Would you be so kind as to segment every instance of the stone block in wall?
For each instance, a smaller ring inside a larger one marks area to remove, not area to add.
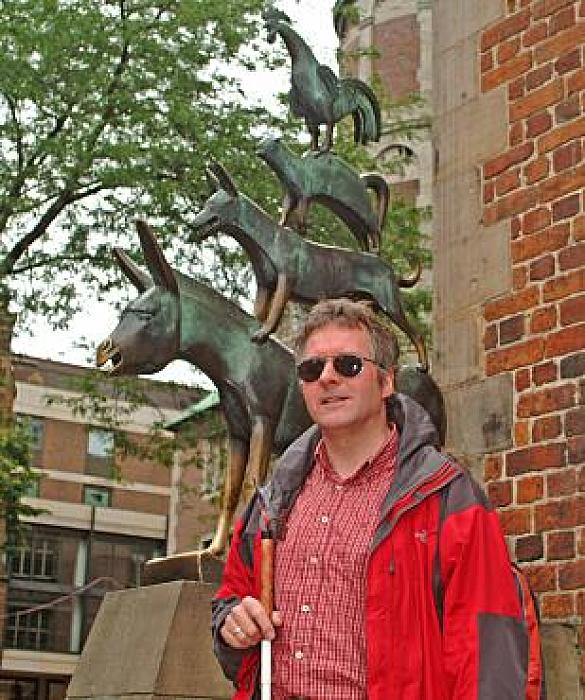
[[[545,663],[546,680],[548,698],[552,700],[575,700],[580,697],[578,637],[576,628],[572,625],[564,624],[543,623],[541,627],[541,632],[543,655]]]
[[[510,291],[512,278],[510,258],[509,227],[504,222],[486,229],[478,225],[478,221],[470,216],[470,206],[465,213],[461,211],[461,202],[472,196],[469,191],[470,184],[461,179],[436,185],[436,219],[433,245],[434,259],[433,275],[436,301],[442,314],[457,315],[462,311]]]
[[[505,90],[494,90],[476,99],[462,98],[462,93],[456,84],[448,83],[445,87],[450,93],[440,98],[446,111],[437,113],[433,122],[434,145],[437,150],[435,180],[440,181],[446,178],[461,177],[464,170],[472,170],[477,167],[484,161],[506,149],[508,141],[507,126],[492,116],[507,110]],[[482,200],[478,196],[478,206]],[[460,60],[464,60],[464,56],[459,56]]]
[[[500,18],[503,10],[502,3],[490,2],[483,0],[467,0],[463,2],[452,2],[448,0],[434,0],[433,5],[433,20],[435,44],[436,51],[440,51],[463,40],[471,35],[475,35],[488,24]]]
[[[513,383],[511,374],[502,374],[471,385],[455,388],[445,392],[448,419],[447,448],[455,452],[476,455],[505,450],[512,446],[513,406]]]
[[[451,387],[474,379],[478,380],[480,375],[479,368],[479,349],[477,325],[477,310],[471,309],[466,316],[457,318],[449,317],[444,314],[439,315],[435,313],[433,325],[434,336],[433,353],[433,375],[445,393]]]
[[[477,58],[476,54],[477,40],[475,36],[465,38],[460,42],[444,50],[441,54],[441,68],[435,72],[436,91],[434,97],[434,107],[440,115],[444,115],[465,104],[477,99],[479,92],[477,77]]]

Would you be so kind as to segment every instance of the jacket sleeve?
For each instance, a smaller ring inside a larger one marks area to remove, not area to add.
[[[470,699],[485,700],[518,700],[526,698],[528,651],[528,635],[506,545],[497,514],[491,509],[483,492],[468,474],[463,474],[450,485],[445,505],[446,510],[440,533],[439,546],[441,575],[444,587],[442,616],[444,665],[450,700]]]
[[[214,652],[226,677],[237,685],[245,681],[253,669],[257,654],[257,650],[236,650],[226,644],[221,637],[220,630],[229,612],[246,596],[257,596],[254,574],[254,559],[255,535],[249,532],[249,521],[255,510],[255,499],[253,499],[242,518],[236,525],[227,559],[225,564],[221,583],[212,601],[212,618],[211,623]]]

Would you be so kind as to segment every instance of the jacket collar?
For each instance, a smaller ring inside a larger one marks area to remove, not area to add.
[[[416,401],[403,394],[394,393],[387,403],[388,420],[396,423],[400,435],[395,478],[382,505],[381,518],[386,517],[392,508],[400,499],[423,483],[429,482],[449,460],[439,450],[439,439],[437,431],[428,414]],[[288,515],[307,476],[313,467],[315,449],[321,435],[318,427],[314,425],[294,441],[279,460],[272,478],[268,484],[260,490],[270,518],[278,530]]]

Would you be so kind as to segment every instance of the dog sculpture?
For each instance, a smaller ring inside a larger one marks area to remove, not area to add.
[[[310,152],[300,158],[277,138],[263,140],[256,152],[276,174],[284,189],[283,210],[280,225],[293,227],[305,235],[307,211],[312,201],[322,204],[330,209],[344,221],[364,251],[379,252],[382,232],[389,202],[389,189],[384,177],[375,173],[359,174],[345,162],[331,152],[319,153]],[[374,211],[367,189],[372,189],[376,196],[376,206]]]
[[[412,282],[397,279],[391,267],[376,255],[328,246],[305,240],[292,230],[277,224],[249,198],[238,193],[232,180],[224,168],[217,163],[208,168],[207,175],[217,191],[206,201],[203,209],[195,217],[192,224],[196,231],[190,240],[201,240],[219,231],[225,232],[239,242],[248,254],[254,271],[258,288],[254,312],[263,325],[251,338],[261,344],[277,328],[288,300],[313,303],[322,298],[348,297],[368,299],[411,339],[417,350],[420,365],[424,372],[428,370],[427,354],[423,338],[409,323],[401,304],[399,286],[411,286]]]

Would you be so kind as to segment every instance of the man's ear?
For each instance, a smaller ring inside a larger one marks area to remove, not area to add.
[[[395,371],[393,367],[389,369],[380,371],[380,379],[382,391],[382,397],[385,399],[390,397],[394,392],[394,377]]]

